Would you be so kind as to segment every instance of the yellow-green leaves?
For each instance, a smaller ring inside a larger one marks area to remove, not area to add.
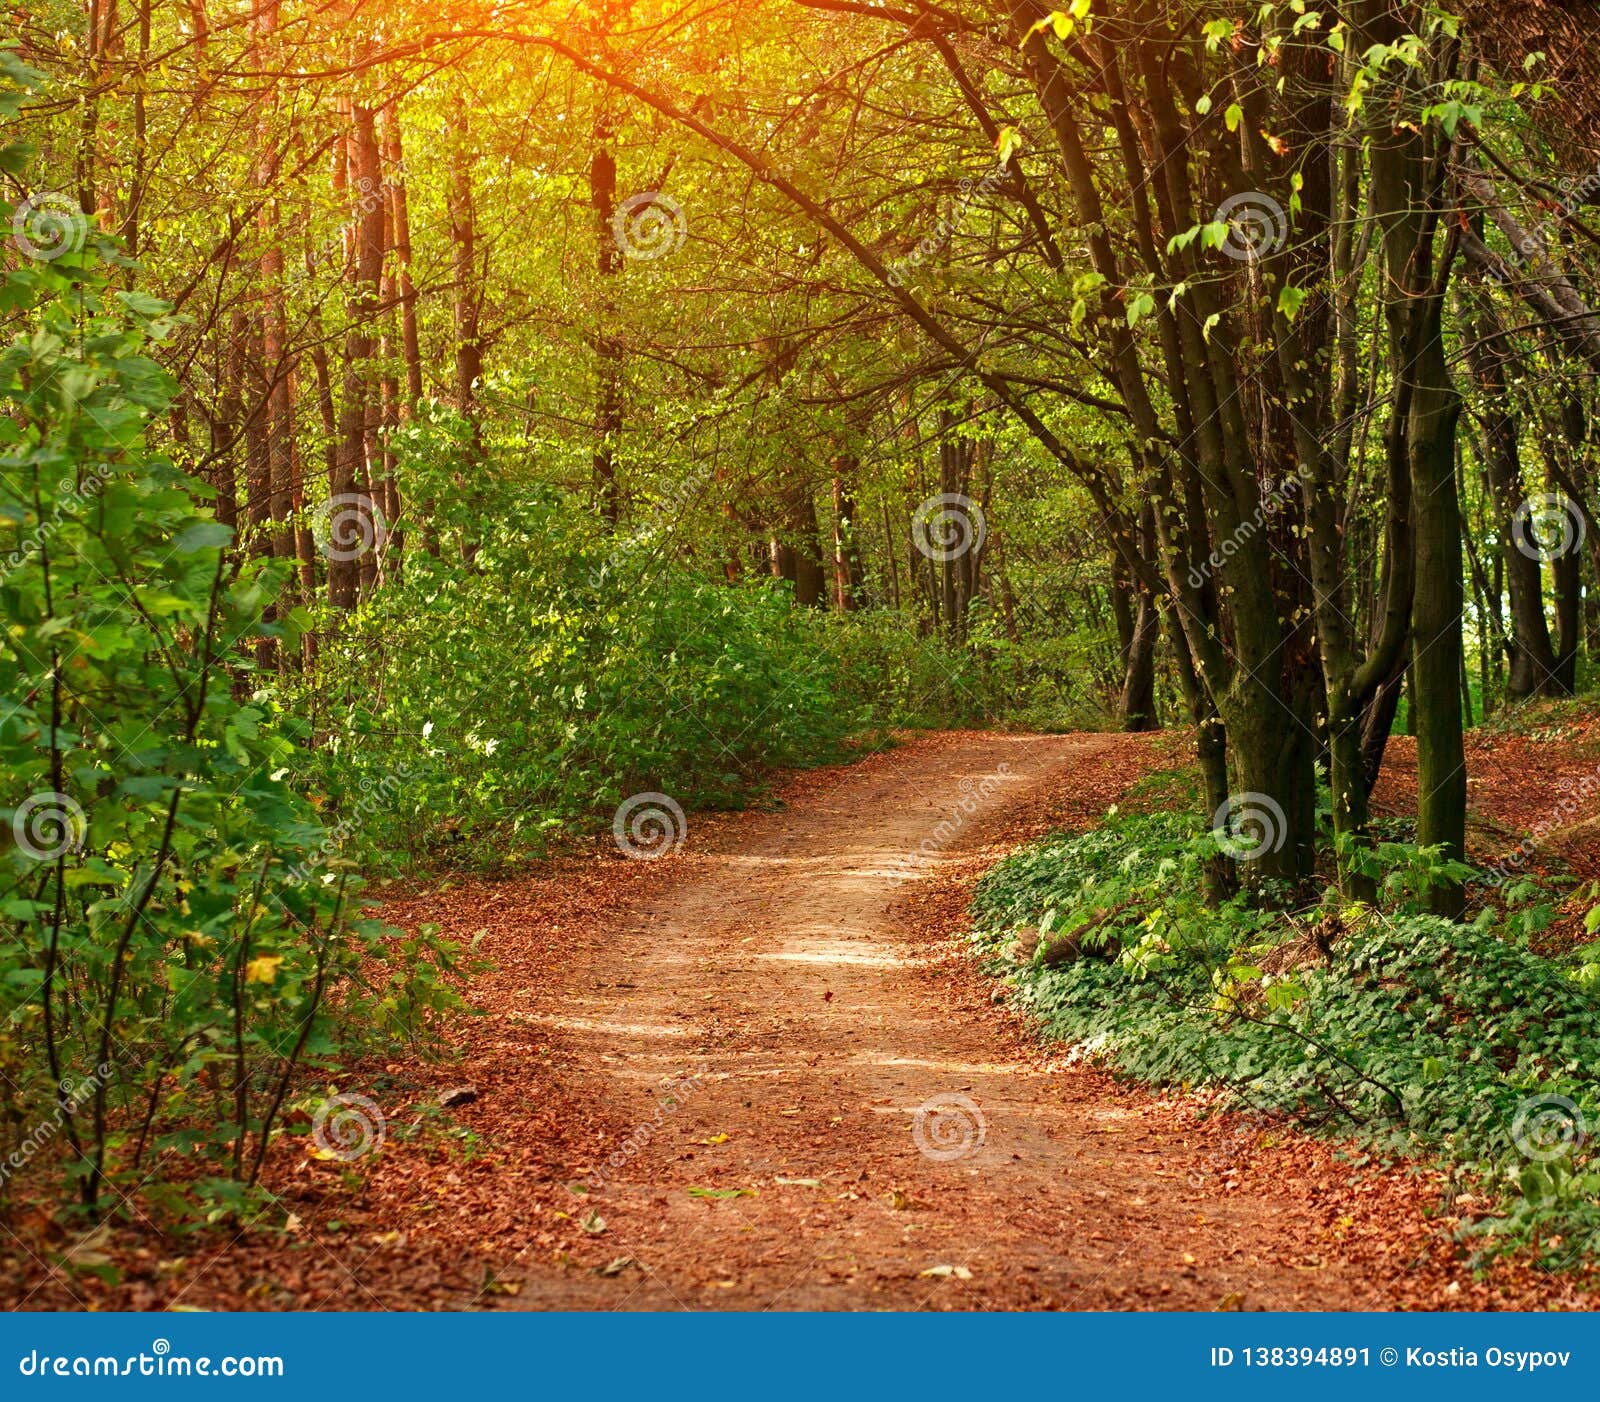
[[[1019,47],[1023,47],[1035,35],[1051,30],[1059,40],[1066,41],[1081,23],[1086,33],[1090,30],[1092,0],[1072,0],[1067,9],[1052,11],[1029,28]]]

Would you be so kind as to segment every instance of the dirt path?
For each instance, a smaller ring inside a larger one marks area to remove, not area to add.
[[[955,941],[974,879],[1010,848],[1053,829],[1090,825],[1143,774],[1184,757],[1183,736],[942,734],[920,736],[860,763],[787,776],[773,810],[690,817],[687,844],[662,860],[623,860],[611,846],[507,879],[389,891],[380,914],[403,929],[433,922],[492,961],[466,993],[479,1016],[451,1020],[456,1057],[355,1066],[333,1088],[367,1097],[382,1121],[378,1150],[348,1164],[317,1156],[309,1133],[282,1136],[264,1175],[275,1208],[260,1225],[171,1239],[140,1214],[92,1245],[115,1275],[54,1264],[74,1249],[50,1217],[0,1243],[0,1263],[28,1308],[526,1309],[1436,1308],[1593,1307],[1570,1283],[1507,1260],[1474,1277],[1452,1237],[1458,1222],[1438,1171],[1355,1162],[1341,1145],[1213,1114],[1185,1096],[1158,1096],[1042,1050]],[[440,1090],[467,1082],[476,1096],[441,1109]]]
[[[1220,1129],[1190,1138],[1089,1070],[1046,1070],[991,1019],[951,1004],[949,972],[914,932],[919,889],[983,845],[1015,810],[1040,803],[1124,742],[1121,737],[976,737],[938,751],[936,769],[911,750],[850,770],[786,812],[744,816],[737,829],[643,887],[612,930],[574,958],[563,988],[533,1019],[563,1042],[566,1098],[604,1103],[623,1132],[586,1167],[598,1186],[573,1204],[574,1215],[598,1212],[606,1227],[586,1254],[615,1270],[530,1270],[516,1301],[530,1308],[1311,1307],[1382,1303],[1376,1286],[1307,1249],[1316,1223],[1281,1190],[1239,1190]]]

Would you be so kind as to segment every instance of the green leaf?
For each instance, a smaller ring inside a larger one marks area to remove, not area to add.
[[[234,532],[231,528],[217,521],[204,520],[193,523],[180,532],[173,545],[179,554],[193,554],[203,550],[224,547],[232,541]]]

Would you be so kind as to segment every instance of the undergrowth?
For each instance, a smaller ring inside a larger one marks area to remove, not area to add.
[[[1182,1088],[1221,1088],[1235,1107],[1361,1140],[1377,1151],[1439,1160],[1494,1207],[1467,1229],[1486,1249],[1532,1243],[1551,1266],[1590,1256],[1600,1223],[1600,1168],[1587,1137],[1600,1126],[1600,1021],[1595,1011],[1597,967],[1594,945],[1553,960],[1530,951],[1529,941],[1553,916],[1538,887],[1527,881],[1469,923],[1457,924],[1423,913],[1419,898],[1439,870],[1429,853],[1401,844],[1380,844],[1374,859],[1384,878],[1378,908],[1343,906],[1330,891],[1318,905],[1287,912],[1255,909],[1243,895],[1216,909],[1202,900],[1202,866],[1217,849],[1197,820],[1167,811],[1111,818],[1089,833],[1051,838],[1002,860],[979,884],[973,901],[977,947],[1045,1035],[1143,1082]],[[1018,931],[1042,931],[1032,957],[1019,965],[1013,952]],[[1046,966],[1044,950],[1080,949],[1076,959]]]
[[[285,716],[309,720],[312,735],[298,779],[323,807],[326,855],[368,870],[500,866],[535,857],[611,826],[621,804],[643,794],[657,811],[742,807],[761,798],[775,769],[844,761],[899,727],[1017,724],[1088,728],[1106,723],[1104,696],[1081,680],[1085,666],[1072,641],[1025,646],[1007,641],[982,615],[963,644],[909,630],[898,616],[865,610],[841,617],[796,604],[788,586],[766,579],[709,583],[682,561],[668,525],[658,522],[621,539],[606,536],[592,520],[499,475],[492,461],[476,474],[470,499],[451,476],[452,443],[469,431],[449,410],[434,406],[428,435],[399,454],[407,498],[438,500],[432,549],[410,549],[400,572],[323,639],[316,668],[281,679],[272,699]]]

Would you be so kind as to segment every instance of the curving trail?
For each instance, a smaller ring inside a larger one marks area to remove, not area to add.
[[[1279,1181],[1238,1184],[1239,1147],[1219,1121],[1196,1133],[1147,1096],[1121,1091],[1089,1069],[1049,1069],[994,1016],[951,992],[962,976],[919,931],[918,900],[1020,811],[1039,807],[1093,764],[1126,764],[1128,736],[963,736],[927,756],[916,745],[841,771],[794,807],[722,825],[705,849],[654,864],[605,933],[580,950],[535,1020],[562,1045],[563,1099],[603,1103],[614,1125],[579,1169],[601,1180],[571,1211],[597,1211],[606,1225],[582,1263],[624,1261],[611,1275],[561,1265],[527,1270],[515,1303],[522,1308],[1310,1308],[1380,1306],[1384,1292],[1366,1273],[1323,1258],[1312,1216]]]
[[[138,1213],[93,1248],[115,1260],[115,1278],[72,1270],[50,1221],[0,1237],[15,1303],[32,1308],[507,1309],[1593,1308],[1578,1281],[1550,1278],[1519,1257],[1476,1277],[1452,1237],[1472,1204],[1452,1201],[1444,1174],[1411,1164],[1381,1170],[1332,1143],[1215,1114],[1182,1096],[1157,1096],[1039,1047],[956,942],[973,880],[1008,849],[1054,828],[1092,824],[1144,773],[1182,755],[1183,736],[925,734],[854,764],[786,776],[770,811],[690,815],[688,843],[661,861],[624,861],[611,844],[500,880],[387,888],[380,914],[402,928],[433,922],[492,961],[466,992],[481,1015],[450,1020],[451,1054],[350,1067],[337,1088],[371,1097],[387,1126],[375,1152],[352,1163],[321,1160],[304,1132],[277,1141],[264,1174],[276,1213],[261,1230],[233,1225],[175,1243]]]

